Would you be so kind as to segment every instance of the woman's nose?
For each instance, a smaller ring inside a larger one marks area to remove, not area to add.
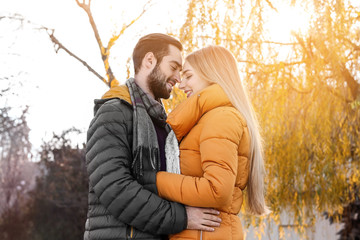
[[[183,78],[180,82],[179,87],[179,89],[184,89],[186,84],[185,85],[186,80],[184,79]]]

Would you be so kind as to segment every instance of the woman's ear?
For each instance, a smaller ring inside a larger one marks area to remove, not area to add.
[[[145,69],[152,70],[155,68],[157,61],[153,53],[151,52],[147,52],[149,53],[146,53],[143,59],[142,63],[145,68]]]

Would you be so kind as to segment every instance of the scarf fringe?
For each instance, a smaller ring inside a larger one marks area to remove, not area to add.
[[[159,152],[159,149],[155,148],[150,148],[142,146],[137,146],[134,152],[136,153],[134,157],[134,159],[132,163],[132,169],[134,177],[138,178],[144,175],[144,168],[147,170],[160,170]]]

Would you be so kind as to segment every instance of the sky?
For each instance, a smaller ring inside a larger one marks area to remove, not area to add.
[[[20,111],[25,105],[29,105],[29,112],[27,118],[30,129],[30,137],[34,150],[39,149],[43,141],[49,140],[52,136],[53,132],[59,134],[64,130],[75,127],[83,131],[80,135],[74,138],[75,143],[82,143],[86,141],[86,131],[93,116],[93,100],[101,97],[108,87],[80,63],[62,50],[56,53],[54,47],[45,31],[35,29],[41,26],[55,29],[55,35],[60,42],[85,61],[103,76],[105,76],[99,50],[86,14],[73,0],[0,0],[0,16],[9,16],[15,13],[20,14],[35,24],[24,24],[21,29],[18,21],[0,20],[0,78],[15,75],[11,80],[11,95],[6,99],[1,99],[1,105],[5,104],[14,107],[13,114],[18,115]],[[180,1],[153,0],[152,5],[139,21],[132,26],[117,42],[111,52],[112,60],[111,65],[117,79],[121,82],[126,81],[126,59],[131,56],[132,50],[139,37],[148,33],[155,32],[165,33],[172,28],[178,28],[183,21],[186,4],[180,4]],[[92,12],[103,42],[107,43],[111,35],[116,32],[126,23],[140,14],[146,1],[142,0],[136,1],[136,5],[129,1],[117,0],[92,0]],[[0,87],[7,83],[2,79]]]

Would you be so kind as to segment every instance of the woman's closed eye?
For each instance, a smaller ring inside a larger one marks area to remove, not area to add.
[[[184,78],[187,80],[191,78],[193,76],[191,75],[186,75]]]

